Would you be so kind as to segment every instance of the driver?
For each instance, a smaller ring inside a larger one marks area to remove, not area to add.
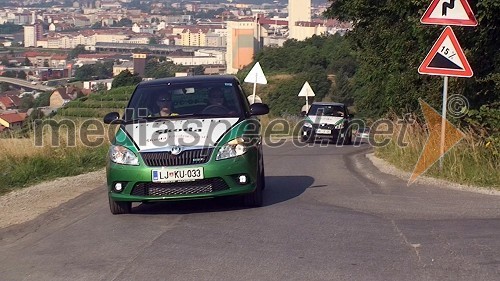
[[[224,92],[221,88],[215,87],[211,89],[210,88],[208,95],[208,104],[203,111],[203,113],[218,114],[228,114],[232,115],[237,113],[236,112],[233,107],[233,106],[230,105],[228,106],[225,99]]]
[[[172,95],[171,93],[163,93],[156,97],[155,103],[157,107],[158,111],[155,115],[156,116],[174,116],[179,114],[173,112],[173,108]]]
[[[225,107],[224,104],[225,99],[224,98],[224,94],[222,90],[218,88],[212,88],[209,92],[208,96],[209,100],[209,105],[207,106],[218,106]]]

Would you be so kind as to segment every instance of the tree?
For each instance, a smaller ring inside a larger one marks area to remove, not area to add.
[[[27,76],[25,72],[23,71],[19,71],[17,75],[17,78],[20,79],[26,80]]]
[[[15,71],[6,71],[0,76],[12,78],[16,78],[17,74]]]
[[[105,83],[98,83],[92,86],[92,90],[96,92],[102,92],[107,90],[107,87]]]
[[[9,84],[4,82],[0,82],[0,93],[3,92],[10,90],[10,88]]]
[[[91,27],[91,29],[100,29],[104,26],[102,26],[102,22],[100,21],[98,21],[94,23]]]
[[[112,77],[113,62],[109,61],[104,63],[98,62],[92,65],[84,65],[75,69],[75,79],[81,81],[100,79],[104,79]]]
[[[149,40],[149,45],[153,45],[158,44],[158,39],[154,37],[151,37]]]
[[[22,25],[18,25],[8,22],[7,22],[3,24],[0,24],[0,34],[12,34],[20,32],[23,30],[23,26]]]
[[[193,75],[203,75],[205,70],[205,68],[203,66],[199,65],[193,68]]]
[[[32,66],[32,64],[28,57],[25,57],[24,64],[24,66]]]
[[[115,27],[132,27],[133,23],[131,22],[133,21],[127,18],[123,18],[121,19],[117,22],[112,25]]]
[[[24,95],[21,99],[20,109],[22,110],[26,110],[33,107],[34,103],[34,99],[32,95]]]
[[[4,55],[1,60],[1,64],[5,66],[8,66],[9,64],[9,60],[6,55]]]
[[[157,78],[174,77],[176,72],[182,71],[185,69],[181,66],[177,65],[172,62],[168,61],[159,62],[156,58],[153,58],[147,61],[149,62],[146,64],[145,75],[146,77]]]
[[[112,84],[112,88],[116,88],[126,86],[132,86],[137,84],[142,81],[142,78],[137,74],[133,74],[128,70],[124,70],[114,78]]]
[[[41,107],[49,106],[50,104],[50,97],[52,93],[50,92],[45,92],[39,95],[34,99],[32,107],[34,108]]]
[[[354,23],[354,29],[347,34],[346,38],[353,49],[359,65],[353,77],[352,88],[357,109],[373,117],[381,116],[392,110],[400,114],[416,111],[419,107],[418,99],[422,98],[436,108],[441,107],[442,80],[431,76],[419,75],[416,70],[428,51],[440,34],[443,28],[435,26],[423,26],[418,20],[428,4],[424,1],[407,1],[335,0],[324,14],[329,17]],[[500,16],[500,6],[496,0],[487,0],[470,3],[480,24],[474,28],[453,28],[474,70],[474,77],[469,79],[451,78],[448,92],[465,96],[469,101],[471,108],[477,109],[486,104],[490,104],[500,100],[500,79],[496,78],[500,70],[500,42],[496,39],[500,37]]]
[[[86,50],[84,45],[78,44],[75,48],[70,51],[68,55],[70,59],[73,59],[78,57],[78,55],[82,54],[86,54],[91,52],[87,50]]]

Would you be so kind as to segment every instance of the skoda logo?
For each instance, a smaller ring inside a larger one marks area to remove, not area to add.
[[[180,146],[173,146],[171,149],[171,154],[174,155],[179,155],[182,151],[182,147]]]

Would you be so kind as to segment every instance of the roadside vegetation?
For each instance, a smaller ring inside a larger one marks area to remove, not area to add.
[[[443,79],[437,76],[419,75],[416,70],[442,31],[442,26],[420,24],[419,19],[429,4],[425,2],[357,1],[340,0],[333,2],[327,11],[327,15],[343,20],[355,22],[355,28],[346,38],[356,52],[359,66],[351,82],[356,109],[373,120],[382,117],[389,117],[395,122],[402,119],[405,114],[416,116],[417,126],[422,126],[425,122],[422,116],[418,100],[422,99],[441,112]],[[495,1],[488,0],[470,4],[479,23],[478,27],[452,27],[474,71],[473,78],[450,78],[448,92],[452,95],[459,95],[464,102],[456,106],[448,103],[448,110],[463,113],[447,117],[467,136],[444,157],[442,172],[435,165],[425,174],[448,179],[460,183],[479,185],[500,189],[500,156],[500,59],[499,48],[500,26],[500,5]],[[428,137],[427,130],[414,130],[410,129],[407,135],[409,146],[404,148],[392,142],[389,146],[376,149],[377,155],[408,171],[412,170]]]
[[[340,0],[333,1],[325,13],[327,17],[355,23],[354,29],[345,36],[314,37],[301,42],[290,40],[281,48],[265,48],[255,56],[255,62],[259,61],[266,75],[276,76],[287,75],[292,77],[278,81],[270,81],[268,86],[257,86],[264,101],[270,105],[272,118],[298,114],[305,101],[296,97],[304,82],[308,81],[316,94],[313,101],[324,101],[328,100],[346,103],[353,107],[356,118],[363,119],[368,125],[381,118],[389,118],[396,124],[409,115],[415,118],[418,126],[425,124],[419,103],[420,98],[440,112],[442,100],[442,89],[443,81],[441,77],[418,74],[417,69],[442,31],[443,27],[420,24],[420,18],[430,3],[425,2],[371,1],[365,0],[357,1]],[[500,7],[495,0],[470,3],[480,24],[476,27],[452,27],[474,71],[473,78],[450,78],[448,92],[461,97],[465,103],[447,106],[462,114],[447,117],[467,136],[445,156],[443,171],[439,172],[435,164],[426,174],[443,178],[460,183],[479,185],[500,189],[500,165],[500,63],[500,42],[495,38],[500,38],[500,17]],[[405,170],[412,172],[429,134],[424,130],[408,130],[407,135],[408,146],[402,148],[395,137],[388,146],[375,149],[377,155]],[[242,80],[254,64],[237,73]],[[244,87],[251,93],[251,86]]]
[[[110,90],[83,97],[69,103],[53,117],[39,120],[48,124],[51,119],[56,126],[44,125],[42,135],[34,131],[32,120],[25,129],[13,135],[0,138],[0,195],[21,187],[27,186],[35,183],[60,177],[76,175],[100,169],[105,166],[105,159],[109,144],[109,134],[104,133],[102,141],[95,137],[83,135],[79,129],[84,121],[92,119],[100,123],[105,114],[112,111],[122,112],[134,88],[130,86]],[[108,125],[103,125],[104,132],[113,131]],[[35,145],[40,139],[44,141],[42,146]],[[56,140],[52,139],[53,131],[57,132],[55,136]],[[71,123],[65,123],[61,121],[70,119]],[[98,128],[88,127],[89,131]],[[96,144],[90,146],[89,143]]]
[[[491,189],[500,190],[500,151],[498,147],[489,142],[485,143],[472,132],[468,130],[463,132],[466,134],[464,139],[446,153],[443,159],[443,168],[440,172],[439,167],[437,162],[426,171],[425,175],[467,185],[482,186]],[[377,148],[375,154],[407,172],[413,172],[418,160],[421,155],[429,136],[424,127],[420,124],[416,124],[406,127],[404,134],[401,132],[403,126],[395,126],[394,134],[389,137],[390,141],[388,145]],[[399,138],[404,135],[404,139]]]

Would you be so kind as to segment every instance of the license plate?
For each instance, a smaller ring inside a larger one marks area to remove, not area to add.
[[[160,169],[152,171],[152,182],[159,183],[177,182],[182,181],[192,181],[204,178],[203,168],[193,168],[171,169]]]
[[[331,130],[327,129],[317,129],[316,132],[318,134],[331,134]]]

